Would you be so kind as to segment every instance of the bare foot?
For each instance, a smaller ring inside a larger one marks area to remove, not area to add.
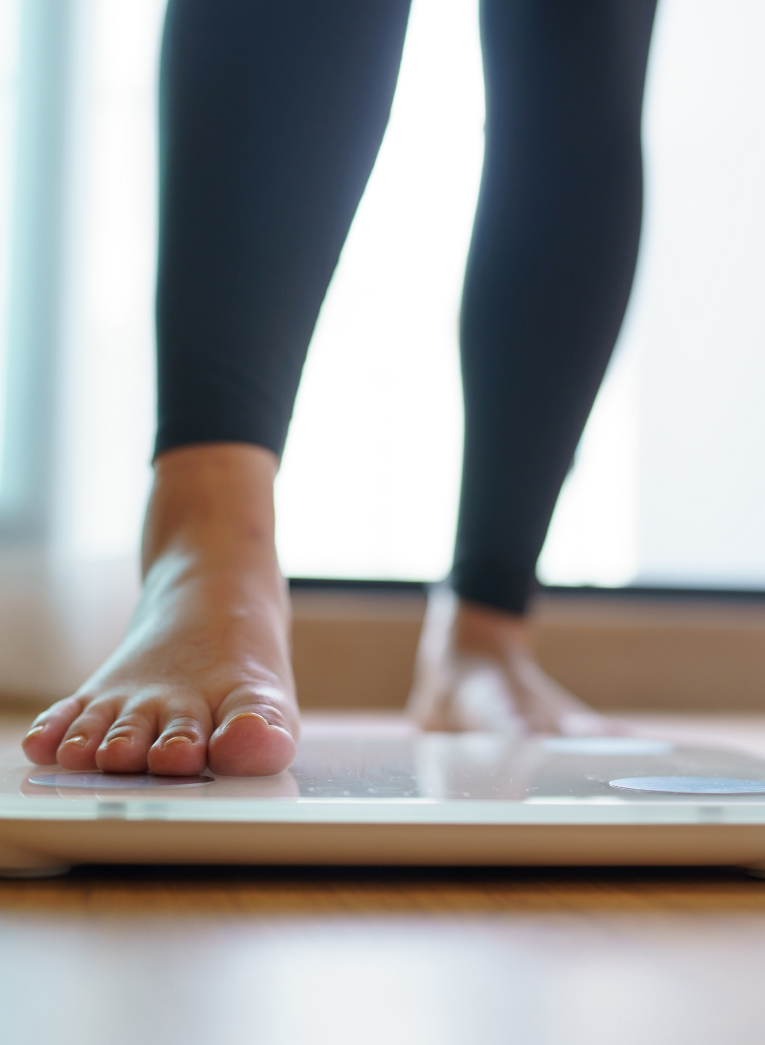
[[[289,600],[275,553],[272,491],[278,460],[269,450],[242,444],[210,444],[170,450],[158,458],[143,538],[144,593],[122,645],[75,695],[57,703],[37,718],[22,745],[28,758],[39,765],[57,762],[66,769],[187,775],[209,768],[219,774],[237,776],[275,774],[286,768],[294,758],[299,719],[289,656]]]
[[[434,589],[430,596],[417,656],[413,686],[407,707],[408,714],[424,728],[431,730],[479,730],[512,733],[551,733],[575,736],[618,734],[625,732],[622,724],[596,713],[544,673],[535,660],[530,643],[529,629],[523,618],[461,599],[445,586]]]

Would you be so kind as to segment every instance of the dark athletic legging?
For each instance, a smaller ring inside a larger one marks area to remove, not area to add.
[[[283,450],[303,362],[326,291],[385,131],[399,67],[410,0],[169,0],[161,73],[161,206],[158,290],[159,416],[157,451],[200,442],[237,441]],[[486,157],[462,303],[461,334],[466,427],[463,483],[452,585],[465,598],[514,612],[523,612],[553,509],[620,328],[632,282],[641,222],[642,186],[640,123],[645,71],[655,0],[482,0],[481,27],[487,95]]]

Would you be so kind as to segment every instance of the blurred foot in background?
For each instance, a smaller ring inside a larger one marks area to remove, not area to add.
[[[527,618],[461,599],[446,585],[431,590],[417,655],[413,685],[406,711],[423,729],[455,731],[466,730],[496,731],[515,734],[542,733],[581,736],[620,734],[626,731],[622,723],[598,714],[548,676],[536,662]]]

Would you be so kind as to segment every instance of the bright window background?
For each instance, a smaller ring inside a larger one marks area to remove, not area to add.
[[[60,541],[77,557],[108,559],[135,553],[150,476],[154,406],[154,289],[157,210],[156,175],[156,78],[165,0],[76,0],[75,46],[70,125],[69,197],[66,311],[62,335],[63,371],[67,385],[60,410],[60,485],[66,490],[60,499]]]
[[[1,421],[4,415],[9,271],[13,185],[13,164],[16,127],[18,37],[18,0],[0,0],[0,491],[2,487],[3,435],[4,426]]]
[[[322,312],[304,372],[278,487],[279,545],[283,566],[290,575],[435,579],[447,570],[453,541],[461,459],[462,413],[457,342],[457,318],[462,278],[481,170],[483,143],[483,91],[475,0],[415,0],[389,128]]]
[[[639,273],[623,336],[560,500],[539,572],[548,583],[765,587],[765,351],[765,64],[765,7],[757,0],[660,0],[646,103],[647,206]],[[481,166],[483,105],[475,0],[415,0],[390,128],[338,268],[310,351],[279,483],[279,544],[283,567],[294,576],[436,579],[449,568],[458,494],[462,427],[457,342],[459,292]],[[163,0],[77,0],[78,50],[73,100],[66,328],[62,378],[68,389],[61,412],[62,482],[71,547],[94,558],[134,553],[147,484],[152,422],[152,316],[155,215],[155,76]],[[13,109],[13,36],[0,23],[0,322],[3,312]],[[15,9],[12,0],[0,0],[0,21]]]

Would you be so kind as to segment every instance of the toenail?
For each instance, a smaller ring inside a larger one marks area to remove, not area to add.
[[[165,740],[162,746],[165,748],[171,744],[178,742],[181,742],[189,744],[193,744],[194,740],[184,735],[175,735]]]
[[[38,735],[45,729],[45,725],[41,724],[30,728],[24,739],[28,739],[34,736]]]
[[[75,744],[78,746],[83,746],[87,744],[88,738],[84,735],[79,735],[79,734],[71,737],[66,740],[64,744]]]
[[[233,716],[224,726],[224,730],[229,728],[234,722],[241,719],[250,718],[259,719],[267,728],[271,728],[270,725],[264,717],[256,712],[246,711]]]
[[[132,739],[127,736],[119,735],[121,736],[116,736],[109,739],[106,744],[107,747],[111,745],[116,742],[127,742],[131,743]]]

